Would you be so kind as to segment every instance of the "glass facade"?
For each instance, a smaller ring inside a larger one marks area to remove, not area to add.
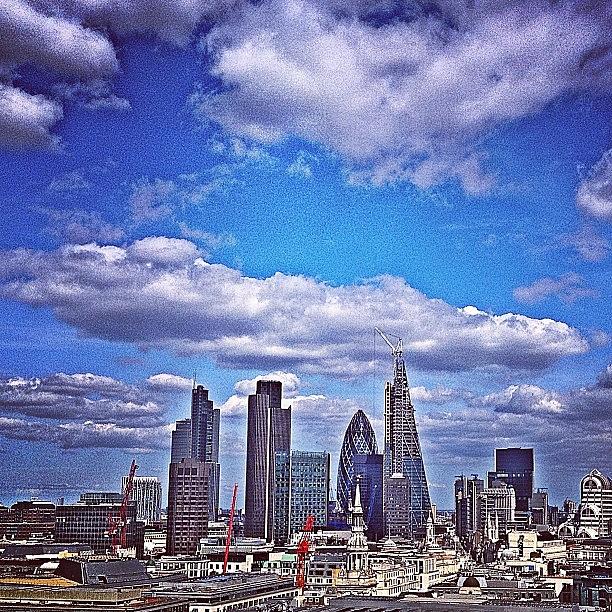
[[[341,448],[338,467],[337,486],[337,498],[341,509],[347,517],[354,493],[355,483],[354,456],[359,455],[369,455],[377,453],[377,444],[374,431],[366,415],[362,410],[358,410],[352,418],[346,430]]]

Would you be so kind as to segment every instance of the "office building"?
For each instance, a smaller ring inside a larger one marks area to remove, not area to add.
[[[119,519],[122,497],[120,493],[99,493],[95,492],[82,494],[79,501],[75,504],[66,504],[55,508],[55,538],[56,542],[88,544],[97,553],[106,553],[112,548],[112,539],[109,533],[110,523]],[[136,524],[136,507],[133,502],[128,504],[126,529],[127,537],[127,548],[138,548],[139,531]]]
[[[515,521],[516,500],[514,488],[501,481],[496,481],[492,487],[485,488],[477,497],[478,517],[478,529],[485,538],[492,541],[496,541],[510,529]]]
[[[202,462],[192,458],[184,458],[178,463],[171,463],[169,471],[168,502],[168,519],[166,549],[168,555],[194,555],[197,551],[199,540],[207,535],[208,530],[210,499],[214,495],[211,491],[215,477],[215,464],[208,462]]]
[[[174,431],[172,431],[171,438],[171,463],[179,463],[183,458],[189,458],[191,455],[191,432],[192,428],[191,423],[191,419],[184,419],[176,422]]]
[[[403,344],[400,338],[395,347],[384,334],[379,331],[392,350],[394,363],[393,382],[387,382],[385,386],[385,405],[384,410],[385,432],[384,466],[384,488],[388,490],[393,489],[396,499],[400,488],[405,492],[407,488],[398,477],[391,483],[390,478],[398,475],[406,478],[409,482],[410,501],[408,507],[408,525],[400,528],[397,522],[402,514],[397,506],[390,510],[394,514],[393,527],[412,537],[423,537],[427,520],[431,511],[431,504],[422,454],[415,418],[415,412],[411,400],[405,362],[403,356]],[[384,492],[385,516],[391,500]]]
[[[161,510],[161,496],[162,494],[161,483],[157,477],[139,476],[134,476],[133,481],[133,487],[130,498],[136,505],[137,520],[142,522],[146,525],[152,525],[160,520]],[[122,477],[122,491],[125,490],[127,482],[127,476]]]
[[[55,528],[55,504],[45,501],[32,500],[28,501],[18,501],[9,508],[0,505],[0,539],[14,539],[19,540],[51,538],[54,534]]]
[[[578,537],[601,538],[612,536],[612,480],[596,469],[590,472],[581,480],[580,491],[581,495],[578,510]]]
[[[391,538],[398,536],[404,538],[411,538],[413,533],[411,520],[412,516],[411,511],[411,490],[410,481],[406,476],[396,473],[384,480],[384,510],[385,534]]]
[[[549,514],[548,495],[547,489],[540,488],[533,492],[529,505],[531,516],[531,523],[538,525],[550,525],[551,523]]]
[[[191,457],[201,462],[209,462],[213,464],[212,471],[212,477],[209,490],[209,520],[216,521],[219,505],[220,467],[219,462],[219,438],[220,410],[214,408],[213,401],[208,398],[208,390],[201,385],[195,385],[192,390],[191,407]]]
[[[534,454],[532,448],[504,448],[495,450],[495,471],[488,473],[488,486],[492,487],[494,481],[503,481],[514,488],[516,497],[516,508],[519,513],[527,513],[529,509],[529,503],[533,492],[534,482]]]
[[[383,454],[357,454],[353,456],[354,470],[354,483],[360,478],[360,496],[363,509],[366,528],[365,533],[368,539],[372,541],[379,541],[384,535],[383,504]]]
[[[275,468],[276,453],[290,453],[291,425],[291,408],[282,408],[282,383],[278,381],[265,381],[261,380],[257,382],[256,393],[248,397],[247,432],[247,453],[245,499],[245,515],[244,532],[246,537],[259,537],[271,541],[274,537],[274,514]]]
[[[329,492],[330,470],[330,455],[326,452],[315,452],[295,451],[291,453],[290,478],[290,519],[289,524],[290,534],[301,531],[309,515],[314,516],[314,529],[327,527]]]
[[[274,493],[274,523],[273,540],[276,545],[287,543],[289,536],[289,512],[291,481],[291,466],[290,453],[286,452],[277,452],[275,455],[275,467],[274,476],[275,480]]]
[[[337,482],[337,501],[347,517],[355,491],[354,456],[358,454],[363,455],[375,454],[378,452],[375,434],[369,420],[362,410],[358,410],[353,416],[345,432],[339,458]]]
[[[463,538],[478,530],[478,523],[477,502],[478,496],[484,489],[484,481],[474,474],[468,477],[462,474],[456,478],[454,485],[455,495],[455,530],[458,537]]]

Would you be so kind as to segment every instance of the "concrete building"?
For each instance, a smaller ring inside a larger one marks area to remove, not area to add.
[[[45,501],[32,500],[15,502],[10,508],[0,505],[0,539],[9,539],[26,540],[31,538],[42,539],[53,537],[55,529],[55,504]]]
[[[514,489],[503,482],[494,481],[494,486],[486,488],[479,494],[477,499],[479,520],[478,525],[478,530],[487,540],[496,541],[504,534],[505,534],[515,521],[515,514],[516,502]]]
[[[196,553],[200,538],[206,537],[210,513],[211,497],[215,498],[212,489],[215,483],[215,468],[217,464],[199,461],[193,458],[184,458],[178,463],[171,463],[169,471],[168,510],[168,521],[166,550],[169,555],[192,555]]]
[[[281,452],[289,453],[291,436],[291,408],[282,408],[282,383],[278,381],[270,381],[258,380],[256,389],[256,393],[248,397],[247,432],[247,449],[244,534],[248,537],[260,537],[270,541],[274,538],[275,454]]]
[[[397,537],[409,538],[412,536],[411,519],[411,495],[410,480],[402,474],[396,473],[385,479],[384,484],[384,508],[385,526],[386,534],[391,537]]]
[[[143,476],[134,476],[133,481],[133,488],[129,499],[136,504],[136,512],[137,520],[142,522],[146,525],[152,525],[160,521],[161,509],[161,496],[162,494],[161,483],[157,477]],[[122,490],[125,490],[127,482],[127,476],[122,477]]]

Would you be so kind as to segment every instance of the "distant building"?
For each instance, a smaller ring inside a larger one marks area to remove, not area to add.
[[[275,480],[274,491],[274,523],[273,540],[276,545],[287,543],[290,534],[289,529],[291,478],[291,466],[290,453],[286,452],[277,452],[275,455],[275,463],[274,476]]]
[[[412,532],[410,519],[411,515],[411,484],[409,479],[405,476],[401,474],[394,474],[385,480],[385,526],[386,534],[391,537],[399,536],[405,538],[411,538]]]
[[[370,541],[379,541],[384,535],[383,504],[383,454],[358,454],[353,457],[355,479],[360,478],[361,499],[366,526],[365,534]]]
[[[597,470],[593,470],[582,479],[580,487],[581,496],[578,511],[578,537],[599,538],[612,536],[612,480]]]
[[[191,457],[191,432],[192,428],[191,423],[191,419],[184,419],[176,422],[174,431],[172,431],[171,438],[171,463],[179,463],[183,458],[187,458]]]
[[[503,482],[496,481],[495,486],[485,488],[478,496],[477,500],[479,521],[478,526],[479,531],[489,540],[496,541],[504,534],[508,531],[511,526],[515,521],[516,500],[514,488]]]
[[[141,476],[134,476],[133,481],[133,487],[130,499],[135,502],[136,506],[137,520],[142,522],[146,525],[152,525],[160,520],[161,510],[161,496],[162,494],[161,483],[157,477]],[[126,490],[127,476],[122,477],[122,490]]]
[[[191,457],[201,462],[209,462],[213,464],[209,493],[209,505],[210,509],[209,520],[216,521],[219,505],[220,468],[219,463],[219,440],[220,410],[215,408],[212,400],[208,397],[209,391],[202,385],[197,385],[192,389],[191,408]]]
[[[315,517],[314,527],[326,527],[328,516],[329,485],[330,475],[330,455],[326,452],[316,452],[294,451],[291,455],[290,476],[290,518],[289,525],[290,533],[295,533],[301,531],[309,514]]]
[[[26,540],[32,538],[41,539],[53,537],[55,529],[55,504],[46,501],[33,500],[16,502],[9,508],[0,505],[0,538],[9,539]]]
[[[290,453],[291,425],[291,408],[282,408],[282,383],[278,381],[270,381],[258,380],[256,389],[256,393],[248,397],[247,434],[247,448],[244,534],[248,537],[260,537],[270,541],[274,538],[275,474],[275,455],[279,452]]]
[[[355,455],[369,455],[378,453],[375,433],[366,415],[362,410],[358,410],[353,416],[345,432],[339,458],[337,482],[337,499],[343,512],[348,516],[349,510],[355,489],[355,480],[354,459]]]
[[[121,493],[99,493],[98,492],[81,494],[79,503],[56,506],[55,531],[55,540],[59,542],[88,544],[97,553],[104,553],[111,549],[112,542],[109,533],[109,528],[111,519],[118,520],[122,499]],[[136,524],[136,507],[133,502],[128,505],[127,512],[127,548],[138,548],[139,531]]]
[[[495,450],[495,471],[488,473],[488,487],[492,487],[494,481],[501,481],[513,487],[516,495],[516,510],[526,514],[529,510],[529,503],[533,493],[534,485],[534,453],[532,448],[504,448]]]
[[[168,520],[166,550],[168,555],[194,555],[197,551],[199,540],[207,535],[210,516],[210,501],[214,494],[211,490],[215,483],[215,464],[210,462],[202,462],[192,458],[183,458],[180,463],[171,463],[169,473],[168,504]]]
[[[455,528],[457,536],[463,538],[472,533],[478,531],[478,515],[477,502],[478,496],[484,489],[484,481],[474,474],[469,477],[462,474],[456,478],[454,485],[455,495]]]
[[[409,537],[423,537],[427,520],[431,511],[431,504],[419,437],[415,419],[415,411],[411,400],[406,368],[403,356],[403,344],[400,338],[395,347],[382,332],[381,334],[392,349],[394,363],[393,372],[393,382],[387,382],[385,386],[385,403],[384,410],[385,432],[384,465],[384,511],[386,524],[385,532],[391,528]],[[397,498],[399,481],[396,476],[405,478],[408,482],[408,488],[402,484],[402,488],[410,494],[408,505],[407,524],[403,526],[398,523],[402,515],[398,506],[392,500],[389,495],[392,490]]]
[[[548,493],[547,489],[537,489],[532,495],[529,503],[531,514],[531,523],[538,525],[547,525],[551,524],[549,513],[548,497]]]

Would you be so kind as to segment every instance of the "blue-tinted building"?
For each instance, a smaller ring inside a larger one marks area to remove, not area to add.
[[[355,484],[360,476],[360,482],[361,500],[366,528],[365,534],[370,541],[377,541],[383,538],[384,534],[383,507],[383,454],[373,454],[365,455],[359,454],[354,456],[354,468]]]
[[[377,444],[375,434],[370,422],[362,410],[358,410],[352,418],[346,430],[340,452],[337,481],[337,500],[342,511],[347,517],[354,495],[355,483],[354,456],[359,455],[373,455],[377,453]]]
[[[488,484],[489,488],[493,486],[494,481],[501,481],[514,488],[516,497],[516,510],[527,513],[534,486],[534,453],[533,448],[504,448],[495,450],[495,472],[488,472]]]

